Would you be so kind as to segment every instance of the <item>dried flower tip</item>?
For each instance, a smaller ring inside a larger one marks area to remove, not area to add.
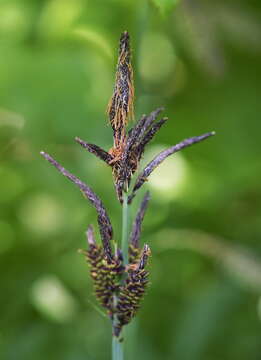
[[[105,253],[109,260],[112,261],[112,253],[110,245],[110,241],[113,235],[113,231],[109,217],[100,198],[94,193],[92,189],[75,176],[70,173],[55,160],[48,154],[44,152],[39,153],[48,161],[61,173],[71,181],[81,190],[83,194],[92,204],[95,208],[98,214],[98,222],[101,236],[104,248]]]
[[[148,259],[151,255],[151,251],[149,246],[146,244],[144,244],[143,250],[141,256],[139,264],[139,270],[143,270],[145,267],[147,263]]]
[[[215,132],[210,132],[199,136],[193,137],[186,139],[179,143],[165,150],[160,153],[144,168],[142,172],[138,177],[135,183],[132,193],[129,197],[128,199],[128,203],[131,203],[132,200],[136,194],[137,190],[141,187],[155,168],[161,163],[169,156],[187,147],[204,140],[211,136],[215,135]]]
[[[88,151],[93,154],[97,157],[105,162],[109,165],[111,166],[112,160],[113,162],[113,157],[107,152],[98,146],[97,145],[88,143],[84,141],[78,137],[75,137],[75,141],[77,142],[84,148]]]
[[[121,35],[119,49],[119,54],[117,66],[115,84],[113,94],[108,106],[107,113],[108,113],[110,122],[113,129],[114,135],[114,147],[118,147],[124,140],[125,134],[125,128],[127,124],[129,118],[132,117],[133,113],[134,87],[133,82],[133,73],[131,65],[131,57],[129,40],[129,36],[128,32],[125,32]]]
[[[90,247],[91,246],[96,246],[96,241],[94,235],[94,230],[92,225],[90,225],[87,230],[86,233],[87,241]]]

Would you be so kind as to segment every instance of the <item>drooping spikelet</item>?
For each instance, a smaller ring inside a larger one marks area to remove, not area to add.
[[[132,264],[139,262],[141,251],[139,244],[140,237],[141,233],[141,228],[142,224],[148,204],[150,197],[150,196],[149,192],[146,192],[142,200],[136,216],[132,226],[132,229],[129,240],[129,247],[128,251],[129,255],[129,263]]]

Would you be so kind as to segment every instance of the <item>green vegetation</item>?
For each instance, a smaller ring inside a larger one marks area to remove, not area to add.
[[[135,108],[137,117],[163,105],[170,120],[147,149],[144,164],[155,154],[187,137],[201,134],[209,130],[216,130],[217,135],[212,139],[167,159],[150,177],[150,182],[144,186],[151,191],[152,198],[143,226],[142,242],[149,243],[153,255],[150,261],[151,283],[138,317],[128,330],[127,359],[227,360],[260,358],[261,270],[260,237],[261,229],[260,98],[261,86],[260,3],[256,1],[209,1],[199,0],[196,5],[186,0],[160,2],[124,0],[1,0],[0,5],[0,182],[0,269],[1,273],[0,320],[0,357],[6,360],[67,360],[108,359],[110,355],[110,324],[96,304],[84,258],[77,253],[78,248],[84,248],[86,225],[96,221],[96,213],[73,186],[51,169],[39,155],[41,149],[49,152],[69,170],[95,188],[110,213],[116,237],[121,238],[121,208],[115,197],[110,170],[71,140],[77,135],[108,150],[112,147],[111,130],[104,110],[112,93],[119,34],[126,29],[131,34],[135,75]],[[142,195],[137,195],[136,208]]]

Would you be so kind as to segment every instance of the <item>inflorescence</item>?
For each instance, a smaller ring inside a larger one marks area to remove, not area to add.
[[[107,311],[108,316],[113,320],[113,334],[119,338],[123,326],[129,323],[136,314],[138,310],[148,284],[148,273],[146,266],[151,253],[148,245],[140,246],[141,226],[149,200],[149,192],[145,194],[142,200],[132,227],[129,239],[128,259],[124,259],[122,251],[117,244],[113,250],[111,244],[113,237],[113,230],[109,216],[101,200],[91,188],[63,167],[47,153],[41,152],[42,156],[48,161],[62,174],[75,184],[94,207],[97,213],[97,219],[102,245],[98,244],[94,236],[93,226],[88,226],[87,235],[88,250],[81,251],[85,256],[90,268],[90,275],[93,281],[96,297],[99,302]],[[157,121],[158,116],[164,109],[159,108],[147,115],[143,115],[131,129],[127,130],[128,122],[133,116],[134,91],[129,34],[125,32],[121,35],[114,90],[108,106],[107,112],[113,132],[113,147],[107,151],[94,144],[88,143],[78,137],[74,138],[82,147],[102,160],[111,168],[118,201],[123,204],[123,194],[128,192],[128,204],[130,204],[138,191],[156,167],[169,156],[185,148],[212,136],[215,132],[209,132],[200,136],[189,138],[159,153],[139,174],[133,186],[131,180],[138,167],[146,146],[168,119],[164,117]]]

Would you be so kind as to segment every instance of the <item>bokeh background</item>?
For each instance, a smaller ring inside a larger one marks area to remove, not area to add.
[[[261,94],[261,6],[259,0],[179,0],[0,0],[0,271],[1,275],[0,316],[0,358],[7,360],[81,360],[110,358],[110,324],[102,315],[96,305],[84,258],[76,250],[85,247],[85,232],[87,225],[96,221],[95,212],[74,186],[56,172],[39,154],[40,149],[48,151],[65,166],[89,184],[102,197],[112,219],[116,238],[120,235],[120,207],[116,200],[109,169],[73,142],[75,135],[108,149],[112,146],[112,136],[105,111],[113,86],[118,40],[121,32],[127,30],[131,33],[136,87],[135,108],[136,118],[164,104],[169,121],[147,150],[144,163],[156,152],[185,138],[213,130],[217,132],[216,136],[170,158],[157,169],[146,186],[152,192],[152,200],[144,223],[142,240],[149,243],[153,252],[151,263],[151,285],[136,322],[129,330],[128,359],[224,360],[261,358],[261,161],[260,134]],[[134,203],[134,213],[139,198]]]

